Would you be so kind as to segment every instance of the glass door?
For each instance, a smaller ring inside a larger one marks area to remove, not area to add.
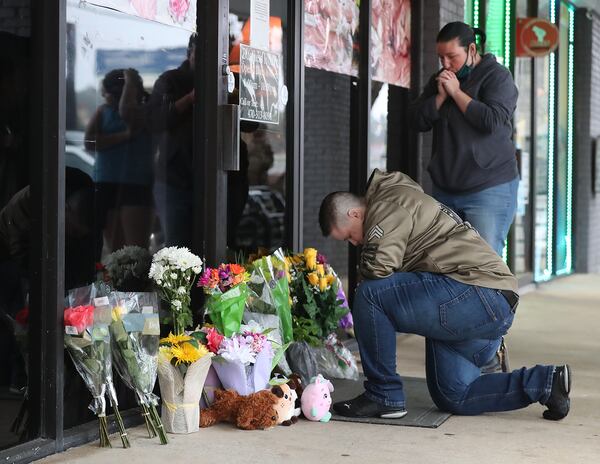
[[[284,245],[285,235],[287,155],[286,130],[287,77],[285,73],[288,58],[286,51],[289,30],[287,2],[271,0],[229,0],[229,64],[232,77],[228,103],[239,106],[239,169],[227,172],[227,253],[229,260],[240,255],[247,256],[260,250],[271,251]],[[226,138],[235,134],[225,134]]]

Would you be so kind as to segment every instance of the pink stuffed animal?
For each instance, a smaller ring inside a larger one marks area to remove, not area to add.
[[[311,379],[311,383],[305,387],[301,397],[301,408],[304,415],[308,420],[315,421],[328,422],[331,418],[330,407],[332,402],[331,393],[334,389],[332,383],[320,374],[318,376]]]

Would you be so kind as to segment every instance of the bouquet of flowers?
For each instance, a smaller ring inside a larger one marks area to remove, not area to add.
[[[293,332],[290,300],[285,257],[282,250],[278,249],[271,255],[262,257],[253,261],[249,267],[251,273],[248,285],[250,290],[249,309],[247,322],[251,319],[256,320],[266,326],[274,320],[267,315],[276,315],[277,330],[283,343],[293,342]]]
[[[192,325],[192,315],[190,305],[191,300],[190,291],[196,277],[202,270],[202,260],[186,248],[168,247],[160,250],[154,254],[150,268],[149,276],[155,284],[162,299],[170,305],[171,317],[166,319],[164,323],[172,323],[176,334],[182,334],[186,328]]]
[[[162,445],[167,443],[167,438],[159,415],[156,409],[158,402],[158,397],[152,393],[156,381],[160,330],[158,311],[158,299],[156,293],[131,293],[113,292],[118,304],[112,311],[112,321],[110,327],[113,358],[116,369],[126,385],[135,392],[150,438],[154,437],[158,434]]]
[[[206,268],[199,280],[198,284],[208,296],[206,304],[207,312],[218,331],[228,337],[239,331],[248,294],[248,285],[249,275],[244,266],[236,264],[222,264],[217,268]]]
[[[289,269],[292,300],[292,312],[295,346],[290,347],[288,358],[291,368],[305,379],[309,379],[316,372],[332,378],[341,378],[358,379],[358,371],[354,357],[351,352],[338,341],[334,333],[338,327],[350,328],[352,323],[348,305],[339,280],[333,269],[327,262],[326,258],[313,248],[306,248],[303,253],[287,257]]]
[[[241,325],[239,332],[229,337],[225,337],[220,341],[217,352],[218,356],[214,358],[213,365],[222,384],[225,389],[233,389],[241,395],[247,395],[267,388],[273,366],[277,361],[274,357],[272,342],[267,337],[267,333],[257,322],[252,321],[247,325]],[[280,350],[279,357],[284,352]]]
[[[102,265],[102,269],[104,272],[104,278],[114,289],[122,291],[143,291],[147,289],[150,283],[148,275],[152,260],[152,257],[147,249],[137,246],[126,246],[106,256]]]
[[[292,294],[292,315],[294,330],[294,340],[299,341],[305,341],[313,345],[319,345],[328,335],[336,330],[340,320],[349,312],[349,308],[343,305],[343,300],[338,299],[338,279],[332,268],[327,262],[324,256],[319,254],[315,248],[306,248],[303,253],[288,257],[287,261],[289,266],[291,296]]]
[[[111,447],[108,432],[105,395],[108,395],[119,429],[122,442],[125,448],[130,446],[126,431],[118,407],[118,403],[112,379],[112,369],[109,326],[112,320],[112,306],[107,296],[97,297],[96,287],[92,286],[71,290],[68,297],[68,306],[64,311],[65,336],[64,341],[65,347],[73,361],[75,366],[93,397],[93,401],[89,406],[99,419],[100,447]]]
[[[158,360],[158,374],[162,400],[162,421],[167,432],[174,433],[191,433],[199,430],[199,417],[200,411],[199,404],[205,380],[210,366],[213,354],[202,342],[206,334],[195,331],[188,334],[184,333],[176,335],[170,333],[168,337],[161,339]]]

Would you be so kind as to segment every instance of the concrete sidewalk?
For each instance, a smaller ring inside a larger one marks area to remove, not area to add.
[[[160,446],[157,440],[148,440],[142,427],[131,430],[132,449],[99,449],[96,443],[76,448],[40,461],[46,463],[173,463],[177,462],[214,463],[401,463],[526,463],[587,463],[600,462],[600,275],[576,275],[544,285],[534,292],[524,295],[508,339],[511,369],[535,364],[570,363],[574,378],[571,414],[562,422],[549,422],[540,418],[544,407],[536,403],[523,410],[472,417],[452,417],[438,429],[369,425],[342,422],[314,423],[303,420],[291,427],[279,427],[273,430],[249,432],[238,430],[229,425],[220,425],[186,436],[171,435],[169,446]],[[402,337],[398,347],[398,371],[404,375],[424,377],[424,343],[422,337]],[[118,439],[115,435],[112,442],[117,446]]]

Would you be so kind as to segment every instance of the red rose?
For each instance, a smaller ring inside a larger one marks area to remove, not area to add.
[[[210,351],[217,354],[221,343],[224,338],[224,336],[218,333],[218,331],[214,328],[210,328],[207,332],[207,346]]]
[[[85,329],[93,324],[94,318],[93,316],[94,312],[94,307],[91,305],[84,305],[73,308],[69,308],[65,309],[64,314],[64,322],[65,326],[71,326],[76,327],[78,334],[82,333]]]

